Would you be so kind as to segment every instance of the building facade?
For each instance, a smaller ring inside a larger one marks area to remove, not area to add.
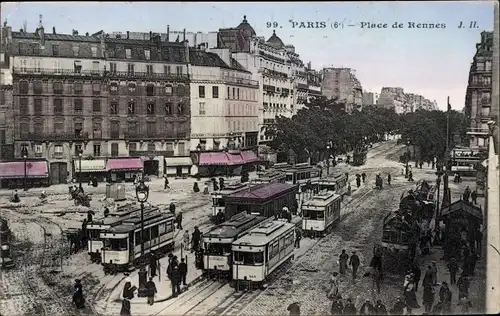
[[[465,100],[465,110],[466,114],[470,119],[471,125],[471,129],[476,130],[488,130],[487,122],[493,120],[492,109],[492,98],[493,80],[492,76],[493,66],[493,32],[481,32],[481,38],[480,42],[476,44],[476,52],[470,67],[469,77]],[[473,148],[481,148],[486,149],[487,143],[487,139],[482,135],[471,135],[470,140],[470,146]]]
[[[321,72],[315,70],[311,68],[311,62],[309,62],[306,69],[307,77],[308,91],[307,98],[307,102],[311,102],[314,98],[320,97],[322,96],[321,85],[322,79]]]
[[[322,74],[322,84],[321,89],[323,94],[329,99],[336,99],[341,102],[345,103],[346,107],[344,110],[349,113],[356,109],[357,110],[361,110],[363,102],[363,98],[362,87],[359,81],[356,77],[354,70],[349,68],[324,68]]]
[[[375,102],[374,93],[366,91],[364,91],[363,94],[363,106],[367,106],[376,104]]]
[[[253,74],[246,70],[233,59],[227,49],[215,49],[211,51],[191,51],[190,75],[191,79],[190,87],[191,95],[191,138],[190,147],[191,151],[220,150],[226,149],[232,139],[236,148],[250,148],[257,145],[259,102],[259,82],[251,79]]]
[[[14,128],[13,105],[13,96],[12,75],[10,67],[10,48],[11,28],[5,25],[0,28],[0,160],[10,160],[14,159]]]
[[[405,113],[406,96],[403,88],[397,87],[383,87],[380,94],[379,98],[376,105],[395,111],[397,114],[401,114]]]

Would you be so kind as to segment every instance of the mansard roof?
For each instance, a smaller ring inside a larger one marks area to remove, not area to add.
[[[277,36],[275,30],[273,30],[273,34],[267,41],[267,43],[275,48],[279,49],[284,48],[285,45],[284,44],[281,39]]]
[[[190,63],[195,66],[214,67],[237,70],[243,72],[250,73],[249,71],[245,70],[243,66],[242,66],[235,60],[231,57],[231,65],[226,64],[217,54],[201,50],[190,49]]]
[[[248,22],[245,15],[242,22],[235,28],[237,29],[244,30],[248,32],[251,37],[256,36],[256,33],[253,28]]]
[[[59,41],[64,41],[85,42],[100,42],[99,37],[93,36],[72,35],[66,34],[58,34],[44,33],[45,40],[52,41],[50,40]],[[19,39],[36,40],[40,40],[40,36],[36,33],[20,32],[12,32],[12,37]]]

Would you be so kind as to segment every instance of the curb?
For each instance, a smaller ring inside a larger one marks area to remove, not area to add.
[[[204,279],[203,275],[200,275],[186,285],[185,288],[188,288],[199,283]],[[171,294],[170,296],[157,299],[156,298],[154,303],[159,303],[167,301],[173,298],[173,297]],[[140,305],[142,304],[147,305],[147,301],[141,302],[132,300],[130,301],[131,305]],[[123,300],[120,298],[121,299],[117,299],[113,300],[114,302],[119,303]],[[181,294],[183,293],[185,292],[181,292]],[[147,297],[142,297],[145,298]]]

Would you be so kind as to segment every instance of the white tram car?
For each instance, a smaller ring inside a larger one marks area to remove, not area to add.
[[[319,188],[320,191],[325,190],[329,191],[333,191],[340,195],[343,195],[347,193],[347,186],[348,178],[346,174],[342,173],[338,173],[331,176],[327,178],[319,180],[318,184]]]
[[[269,221],[272,220],[263,216],[259,216],[242,212],[234,216],[229,220],[215,227],[210,231],[208,233],[204,234],[202,239],[205,251],[203,256],[204,266],[204,270],[210,274],[220,273],[231,278],[232,254],[231,246],[234,241],[243,236],[251,229],[265,221]]]
[[[302,213],[303,217],[302,224],[302,228],[306,236],[310,236],[314,237],[321,236],[325,236],[334,223],[340,219],[341,203],[342,197],[334,192],[328,191],[324,191],[316,195],[311,199],[305,202],[302,206]]]
[[[101,255],[101,259],[105,269],[111,268],[116,271],[130,271],[134,265],[141,256],[141,243],[144,242],[144,252],[147,257],[153,251],[162,255],[174,248],[174,215],[157,212],[151,212],[144,215],[144,240],[141,240],[141,216],[136,216],[126,220],[120,225],[111,228],[100,234],[104,242],[104,247]]]
[[[284,263],[294,258],[295,225],[281,220],[276,220],[269,222],[263,223],[257,227],[252,229],[244,236],[233,242],[232,246],[233,254],[233,279],[238,282],[249,283],[250,287],[253,284],[262,284],[270,274]]]
[[[225,197],[229,195],[240,191],[247,188],[249,184],[241,183],[236,184],[231,184],[218,191],[212,193],[212,203],[213,201],[211,221],[215,221],[217,215],[219,211],[225,212]]]
[[[96,219],[91,222],[87,223],[86,230],[87,228],[87,232],[88,242],[87,240],[88,253],[91,257],[91,258],[100,252],[103,247],[103,243],[99,233],[116,226],[121,225],[124,221],[140,214],[141,209],[139,205],[132,204],[128,204],[121,207],[115,212],[111,212],[109,216]],[[150,206],[146,206],[144,210],[145,214],[159,210],[158,208]]]
[[[274,183],[278,182],[279,183],[285,183],[286,179],[286,175],[285,173],[278,170],[272,170],[272,169],[260,175],[257,179],[252,180],[252,183],[257,184],[270,183]]]

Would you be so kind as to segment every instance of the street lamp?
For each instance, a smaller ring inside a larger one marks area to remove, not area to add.
[[[438,171],[435,173],[437,176],[436,183],[437,189],[437,193],[436,212],[436,218],[439,218],[440,214],[440,193],[441,177],[443,174],[443,172],[442,171]]]
[[[27,147],[22,147],[21,152],[24,162],[24,176],[23,183],[24,191],[26,191],[28,190],[27,185],[27,163],[28,151]]]
[[[409,174],[409,164],[410,154],[409,149],[410,141],[407,141],[406,144],[407,147],[405,148],[407,149],[406,153],[406,157],[405,162],[406,160],[405,171],[405,178],[408,178]]]
[[[83,151],[81,148],[78,152],[79,160],[79,174],[78,176],[79,186],[80,192],[82,189],[82,168],[81,163],[82,161]]]
[[[141,206],[141,260],[139,274],[138,272],[139,278],[139,282],[138,297],[147,297],[146,281],[147,273],[145,266],[144,238],[144,204],[147,200],[149,195],[149,188],[142,179],[136,187],[136,195],[137,199]]]
[[[327,147],[327,157],[326,161],[327,167],[327,176],[329,175],[330,161],[330,151],[331,147],[330,144],[327,144],[326,149]]]

